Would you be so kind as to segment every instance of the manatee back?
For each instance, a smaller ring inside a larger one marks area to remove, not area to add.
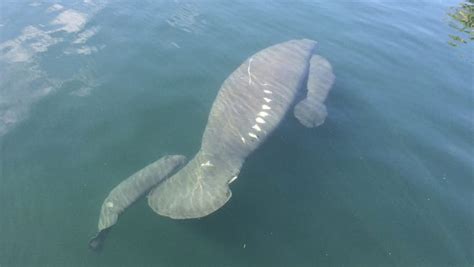
[[[293,40],[275,45],[260,51],[249,58],[226,79],[221,87],[211,109],[202,141],[201,150],[214,155],[225,155],[229,158],[235,157],[239,159],[245,158],[251,153],[274,131],[290,108],[303,85],[309,66],[309,60],[316,45],[315,41],[305,39],[303,40]]]
[[[162,183],[151,192],[148,197],[148,202],[151,208],[159,214],[177,219],[196,218],[205,216],[215,211],[225,204],[232,195],[228,184],[236,178],[245,159],[252,152],[271,134],[281,121],[293,103],[298,91],[306,77],[310,58],[315,47],[316,43],[310,40],[294,40],[275,45],[265,49],[250,57],[226,79],[221,87],[212,107],[202,141],[201,148],[195,158],[176,174]]]

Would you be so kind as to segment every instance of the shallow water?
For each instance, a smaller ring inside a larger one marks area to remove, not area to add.
[[[457,1],[439,1],[418,3],[373,1],[337,1],[331,4],[312,2],[267,2],[259,4],[254,1],[211,2],[99,1],[54,2],[0,2],[0,266],[141,266],[145,265],[182,266],[472,266],[474,262],[474,194],[472,43],[454,48],[448,45],[450,29],[446,13]],[[324,126],[307,130],[290,116],[264,145],[247,160],[237,181],[232,184],[233,198],[222,209],[210,216],[197,220],[178,221],[158,216],[141,200],[125,212],[111,232],[101,254],[88,251],[87,242],[96,230],[100,204],[112,188],[135,171],[167,154],[183,154],[191,157],[198,149],[211,105],[223,80],[249,56],[270,45],[295,38],[307,38],[319,41],[318,53],[333,63],[336,82],[327,102],[329,115]]]

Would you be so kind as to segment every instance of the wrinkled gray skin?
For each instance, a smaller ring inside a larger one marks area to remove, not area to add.
[[[98,227],[100,233],[88,243],[92,249],[99,248],[111,226],[115,224],[120,213],[142,195],[151,190],[148,196],[148,204],[158,214],[177,219],[197,218],[205,216],[215,211],[225,204],[232,196],[228,185],[236,179],[245,160],[275,129],[295,102],[299,91],[306,89],[306,98],[295,105],[294,115],[304,126],[311,127],[320,126],[328,115],[324,102],[334,81],[334,77],[330,63],[320,56],[313,54],[317,42],[304,39],[289,41],[266,48],[249,58],[224,81],[211,110],[202,140],[201,148],[192,160],[182,168],[185,163],[185,156],[169,156],[156,161],[133,175],[114,188],[103,203]]]
[[[307,94],[306,99],[304,99],[297,104],[294,109],[294,115],[300,122],[302,124],[307,127],[316,127],[323,124],[327,115],[327,111],[324,102],[333,84],[335,77],[332,71],[332,67],[328,61],[322,57],[317,55],[313,55],[310,61],[310,65],[307,84]]]
[[[106,236],[108,229],[116,223],[119,215],[128,207],[140,197],[149,191],[154,186],[173,174],[183,166],[186,162],[186,157],[179,155],[172,155],[170,156],[165,156],[135,173],[115,187],[109,194],[102,204],[98,226],[98,234],[90,240],[89,244],[92,249],[99,249]]]
[[[285,42],[267,48],[250,57],[225,80],[212,107],[199,151],[191,161],[177,173],[154,188],[148,195],[148,204],[158,214],[177,219],[197,218],[205,216],[215,211],[225,204],[232,195],[228,185],[236,179],[245,160],[276,128],[295,101],[300,89],[308,89],[307,98],[297,104],[294,113],[298,120],[305,126],[312,127],[322,124],[327,114],[326,109],[323,103],[334,81],[331,66],[327,60],[313,54],[316,45],[315,41],[305,39]]]

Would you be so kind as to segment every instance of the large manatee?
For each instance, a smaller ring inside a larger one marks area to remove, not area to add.
[[[140,197],[146,193],[160,182],[174,173],[186,163],[186,157],[179,155],[173,155],[169,156],[165,156],[135,173],[123,181],[112,190],[103,202],[101,209],[98,225],[98,234],[89,241],[89,247],[94,250],[99,250],[101,247],[109,230],[117,221],[120,214]]]
[[[119,214],[139,197],[148,191],[148,204],[158,214],[177,219],[198,218],[208,215],[223,206],[231,197],[229,186],[238,176],[245,159],[273,132],[296,101],[300,92],[305,93],[305,98],[294,106],[294,115],[305,126],[314,127],[322,124],[327,116],[327,112],[324,102],[334,81],[334,77],[330,63],[322,57],[314,54],[316,42],[311,40],[293,40],[272,46],[261,51],[250,57],[225,80],[219,91],[210,113],[200,149],[191,161],[184,166],[185,161],[184,156],[171,156],[161,159],[139,171],[114,188],[103,203],[98,227],[100,233],[89,242],[90,248],[99,248],[108,230],[117,220]]]
[[[196,218],[206,216],[223,206],[231,197],[230,183],[236,179],[245,160],[275,129],[295,102],[300,90],[307,88],[306,98],[296,105],[294,112],[297,119],[305,126],[312,127],[322,124],[327,114],[324,102],[334,80],[331,65],[322,56],[313,55],[316,45],[315,41],[304,39],[302,40],[293,40],[275,45],[265,49],[250,57],[225,80],[213,104],[202,140],[201,148],[190,162],[174,175],[164,181],[150,191],[148,198],[149,205],[158,214],[177,219]]]

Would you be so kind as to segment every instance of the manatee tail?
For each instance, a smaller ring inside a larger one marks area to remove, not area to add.
[[[235,163],[230,160],[224,160],[213,157],[204,152],[200,151],[188,164],[171,177],[151,190],[148,196],[148,204],[158,214],[175,219],[188,219],[204,217],[212,213],[221,207],[230,199],[232,194],[228,185],[236,178],[240,170],[241,162]]]
[[[307,84],[307,97],[297,104],[294,109],[294,115],[305,127],[316,127],[324,123],[327,114],[327,110],[324,102],[334,82],[335,77],[333,73],[331,64],[324,58],[317,55],[313,55],[310,61]]]
[[[96,252],[100,252],[102,249],[106,238],[110,230],[110,228],[107,228],[103,230],[98,232],[94,237],[90,239],[88,245],[91,250]]]

